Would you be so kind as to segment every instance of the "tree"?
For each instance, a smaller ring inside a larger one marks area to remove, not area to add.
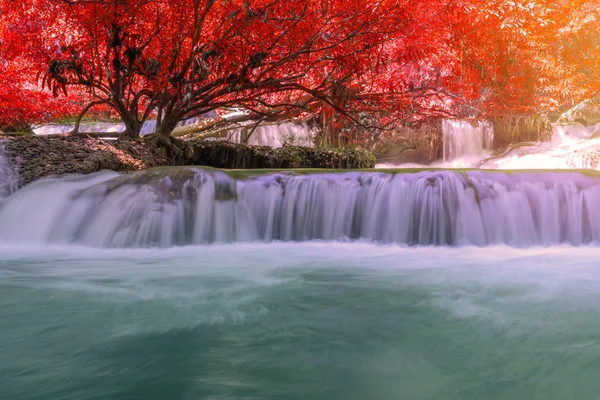
[[[383,127],[433,117],[468,117],[556,108],[568,97],[590,95],[598,91],[598,49],[593,27],[598,22],[597,0],[536,0],[520,1],[490,0],[222,0],[4,0],[0,22],[3,57],[40,74],[40,81],[54,96],[69,94],[92,99],[79,109],[81,116],[97,107],[110,107],[125,123],[124,137],[137,137],[142,125],[150,117],[158,120],[155,138],[164,142],[180,120],[224,108],[246,109],[245,119],[261,120],[283,116],[319,115],[334,130],[344,123]],[[30,73],[20,83],[27,89],[36,84]]]
[[[30,123],[38,123],[72,115],[84,105],[78,92],[60,99],[54,98],[52,94],[42,89],[36,83],[36,69],[27,58],[22,55],[16,40],[6,31],[12,31],[20,21],[11,21],[6,18],[0,18],[0,131],[4,129],[26,129]]]
[[[73,86],[86,88],[96,99],[85,107],[82,114],[94,106],[104,104],[113,108],[126,125],[125,137],[137,137],[144,121],[155,113],[158,122],[156,136],[164,141],[180,120],[225,107],[240,107],[265,117],[281,113],[296,114],[313,111],[325,104],[345,114],[342,98],[352,92],[348,88],[361,77],[376,52],[397,33],[397,24],[407,18],[397,0],[349,2],[342,0],[306,0],[302,1],[272,0],[183,0],[175,2],[163,0],[112,0],[108,1],[30,0],[9,5],[11,17],[27,23],[10,33],[26,51],[26,57],[44,71],[43,83],[56,94],[65,93]]]

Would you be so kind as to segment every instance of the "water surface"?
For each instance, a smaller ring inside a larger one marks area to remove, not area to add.
[[[563,247],[516,249],[506,247],[464,248],[379,246],[365,243],[288,243],[212,245],[150,250],[105,250],[76,247],[0,247],[0,397],[13,400],[112,399],[517,399],[597,399],[600,388],[600,298],[600,249]]]

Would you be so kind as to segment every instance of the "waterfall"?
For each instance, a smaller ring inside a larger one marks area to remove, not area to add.
[[[600,124],[585,126],[577,122],[552,124],[552,140],[548,142],[535,142],[513,143],[498,154],[490,154],[494,137],[493,125],[487,121],[480,121],[478,125],[473,125],[467,120],[443,120],[442,124],[443,136],[443,160],[434,162],[430,166],[445,168],[456,168],[473,167],[485,169],[600,169]],[[398,166],[378,163],[377,168],[392,168]],[[413,168],[424,167],[424,165],[410,164],[401,167]]]
[[[155,120],[149,120],[145,121],[140,130],[140,136],[143,136],[154,133],[156,130],[157,125],[157,121]]]
[[[100,247],[160,247],[219,242],[334,240],[363,240],[414,245],[447,245],[470,244],[483,246],[498,243],[516,246],[550,245],[563,242],[578,245],[600,241],[600,178],[572,172],[507,173],[478,171],[460,173],[452,171],[425,171],[403,174],[371,172],[323,173],[307,175],[280,173],[252,176],[245,179],[235,179],[220,170],[177,167],[128,174],[102,173],[83,177],[42,180],[23,188],[0,205],[0,243],[72,243]]]
[[[242,128],[238,128],[232,131],[226,139],[235,143],[245,143],[258,146],[281,147],[286,143],[293,145],[311,147],[313,146],[313,142],[314,134],[313,130],[309,128],[307,124],[303,123],[290,122],[286,122],[266,124],[260,125],[252,132],[253,126],[252,125]],[[250,135],[246,142],[245,138],[249,133]]]
[[[468,120],[453,120],[447,119],[442,121],[443,143],[443,158],[444,162],[448,162],[457,161],[461,164],[465,163],[472,164],[469,160],[476,159],[480,159],[491,151],[493,142],[494,134],[493,125],[488,121],[478,121],[472,122]],[[464,165],[455,165],[459,167]]]
[[[78,131],[83,132],[123,132],[125,129],[125,124],[118,122],[89,122],[83,121],[80,126]],[[74,128],[74,123],[68,124],[48,124],[32,128],[35,135],[65,134],[71,132]],[[140,130],[140,135],[143,136],[156,132],[157,120],[146,120]],[[182,126],[197,122],[205,118],[211,118],[215,116],[214,112],[205,114],[205,115],[184,120],[178,123],[177,126]]]
[[[0,141],[0,199],[8,196],[12,193],[17,190],[18,186],[18,176],[11,163],[4,149],[4,145],[2,141]]]
[[[124,124],[112,122],[82,122],[79,128],[79,132],[122,132],[125,128]],[[33,133],[37,135],[67,134],[73,130],[75,126],[74,122],[67,124],[50,124],[38,126],[33,128]]]
[[[600,124],[586,127],[579,123],[560,123],[552,124],[553,135],[551,142],[542,142],[518,144],[513,144],[511,149],[498,157],[491,157],[480,164],[480,168],[495,169],[595,169],[600,168],[600,137],[592,137],[600,128]]]
[[[587,139],[596,131],[596,126],[588,127],[582,125],[581,123],[574,122],[572,123],[558,123],[552,124],[552,131],[553,135],[552,140],[555,143],[563,143],[569,141]]]

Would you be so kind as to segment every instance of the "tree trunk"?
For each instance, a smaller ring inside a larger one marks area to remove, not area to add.
[[[148,144],[160,148],[164,148],[168,157],[173,165],[187,165],[194,154],[193,147],[188,143],[171,137],[171,133],[177,124],[177,120],[166,119],[159,125],[153,134],[145,136],[144,139]]]
[[[137,120],[137,118],[125,117],[122,116],[122,119],[125,125],[125,130],[119,136],[119,140],[133,140],[139,138],[142,125],[140,121]]]
[[[155,135],[163,140],[168,140],[171,135],[171,134],[177,125],[178,121],[177,120],[169,119],[163,119],[163,120],[156,130]]]

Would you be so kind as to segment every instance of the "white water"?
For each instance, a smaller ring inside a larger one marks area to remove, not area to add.
[[[312,147],[314,142],[315,131],[309,127],[304,123],[283,122],[281,123],[271,123],[258,126],[251,134],[246,143],[259,146],[281,147],[285,144],[301,146]],[[91,123],[83,122],[80,126],[79,131],[84,133],[87,132],[123,132],[126,126],[122,123],[101,122]],[[49,124],[33,128],[35,135],[68,134],[74,128],[74,124]],[[237,143],[242,142],[244,128],[237,128],[221,139]],[[140,132],[142,136],[155,132],[156,128],[156,120],[149,120],[144,123]],[[180,122],[177,126],[186,126],[197,122],[202,119],[200,118],[193,118]],[[232,117],[240,113],[225,114],[225,117]],[[247,130],[252,132],[252,126],[248,126]]]
[[[491,152],[493,137],[493,129],[490,123],[483,123],[478,127],[473,127],[468,121],[452,120],[444,120],[443,125],[444,156],[442,160],[435,162],[428,166],[416,164],[406,164],[394,165],[387,163],[377,164],[376,168],[420,168],[425,167],[448,168],[516,169],[600,169],[600,138],[591,138],[600,128],[600,124],[587,127],[575,122],[571,123],[552,124],[553,134],[551,142],[534,142],[517,144],[500,156],[493,156]]]
[[[252,126],[245,128],[249,133],[245,133],[243,128],[236,129],[225,139],[235,143],[241,143],[244,136],[251,132],[251,134],[246,143],[252,145],[273,147],[274,148],[281,147],[285,144],[300,146],[313,147],[315,132],[304,123],[283,122],[278,124],[270,124],[260,125],[252,132]]]
[[[490,154],[493,145],[494,133],[493,125],[487,121],[483,121],[471,122],[467,120],[442,120],[443,146],[443,161],[446,165],[460,167],[470,164],[485,157]]]
[[[125,126],[123,123],[113,122],[88,122],[84,121],[80,124],[79,131],[82,132],[115,132],[119,133],[125,131]],[[69,124],[48,124],[35,127],[33,129],[34,134],[39,135],[66,134],[72,131],[74,127],[74,123]],[[147,120],[143,125],[140,132],[142,136],[156,132],[157,120]],[[184,126],[199,122],[206,118],[211,118],[217,115],[214,113],[210,113],[203,117],[190,118],[182,121],[176,126]]]
[[[119,133],[125,131],[125,126],[123,123],[109,122],[96,122],[92,123],[86,122],[82,122],[79,128],[79,132],[85,133],[88,132],[96,132]],[[66,134],[72,131],[74,127],[74,124],[48,124],[33,128],[34,134],[39,135]],[[156,120],[148,120],[143,125],[140,132],[142,136],[155,132],[156,128]],[[197,119],[192,119],[181,122],[179,125],[186,125],[195,122]]]
[[[0,199],[1,199],[9,195],[13,192],[17,190],[18,186],[18,176],[16,172],[10,162],[5,152],[3,143],[0,140]]]
[[[272,174],[236,181],[224,173],[181,168],[169,170],[169,176],[159,173],[147,180],[154,171],[118,177],[113,173],[103,173],[75,179],[60,179],[41,181],[28,186],[8,198],[0,208],[0,243],[63,243],[70,242],[99,247],[168,247],[178,245],[220,242],[286,241],[362,239],[372,241],[421,245],[441,245],[505,243],[516,246],[549,245],[563,243],[577,245],[600,242],[600,179],[576,173],[504,173],[472,171],[465,174],[449,171],[427,171],[411,174],[360,173],[318,174],[299,176]]]
[[[578,123],[567,123],[565,124],[552,124],[553,136],[551,142],[536,142],[512,150],[500,157],[492,157],[481,161],[478,166],[482,168],[493,169],[600,169],[600,138],[590,138],[600,128],[600,124],[588,127]]]

